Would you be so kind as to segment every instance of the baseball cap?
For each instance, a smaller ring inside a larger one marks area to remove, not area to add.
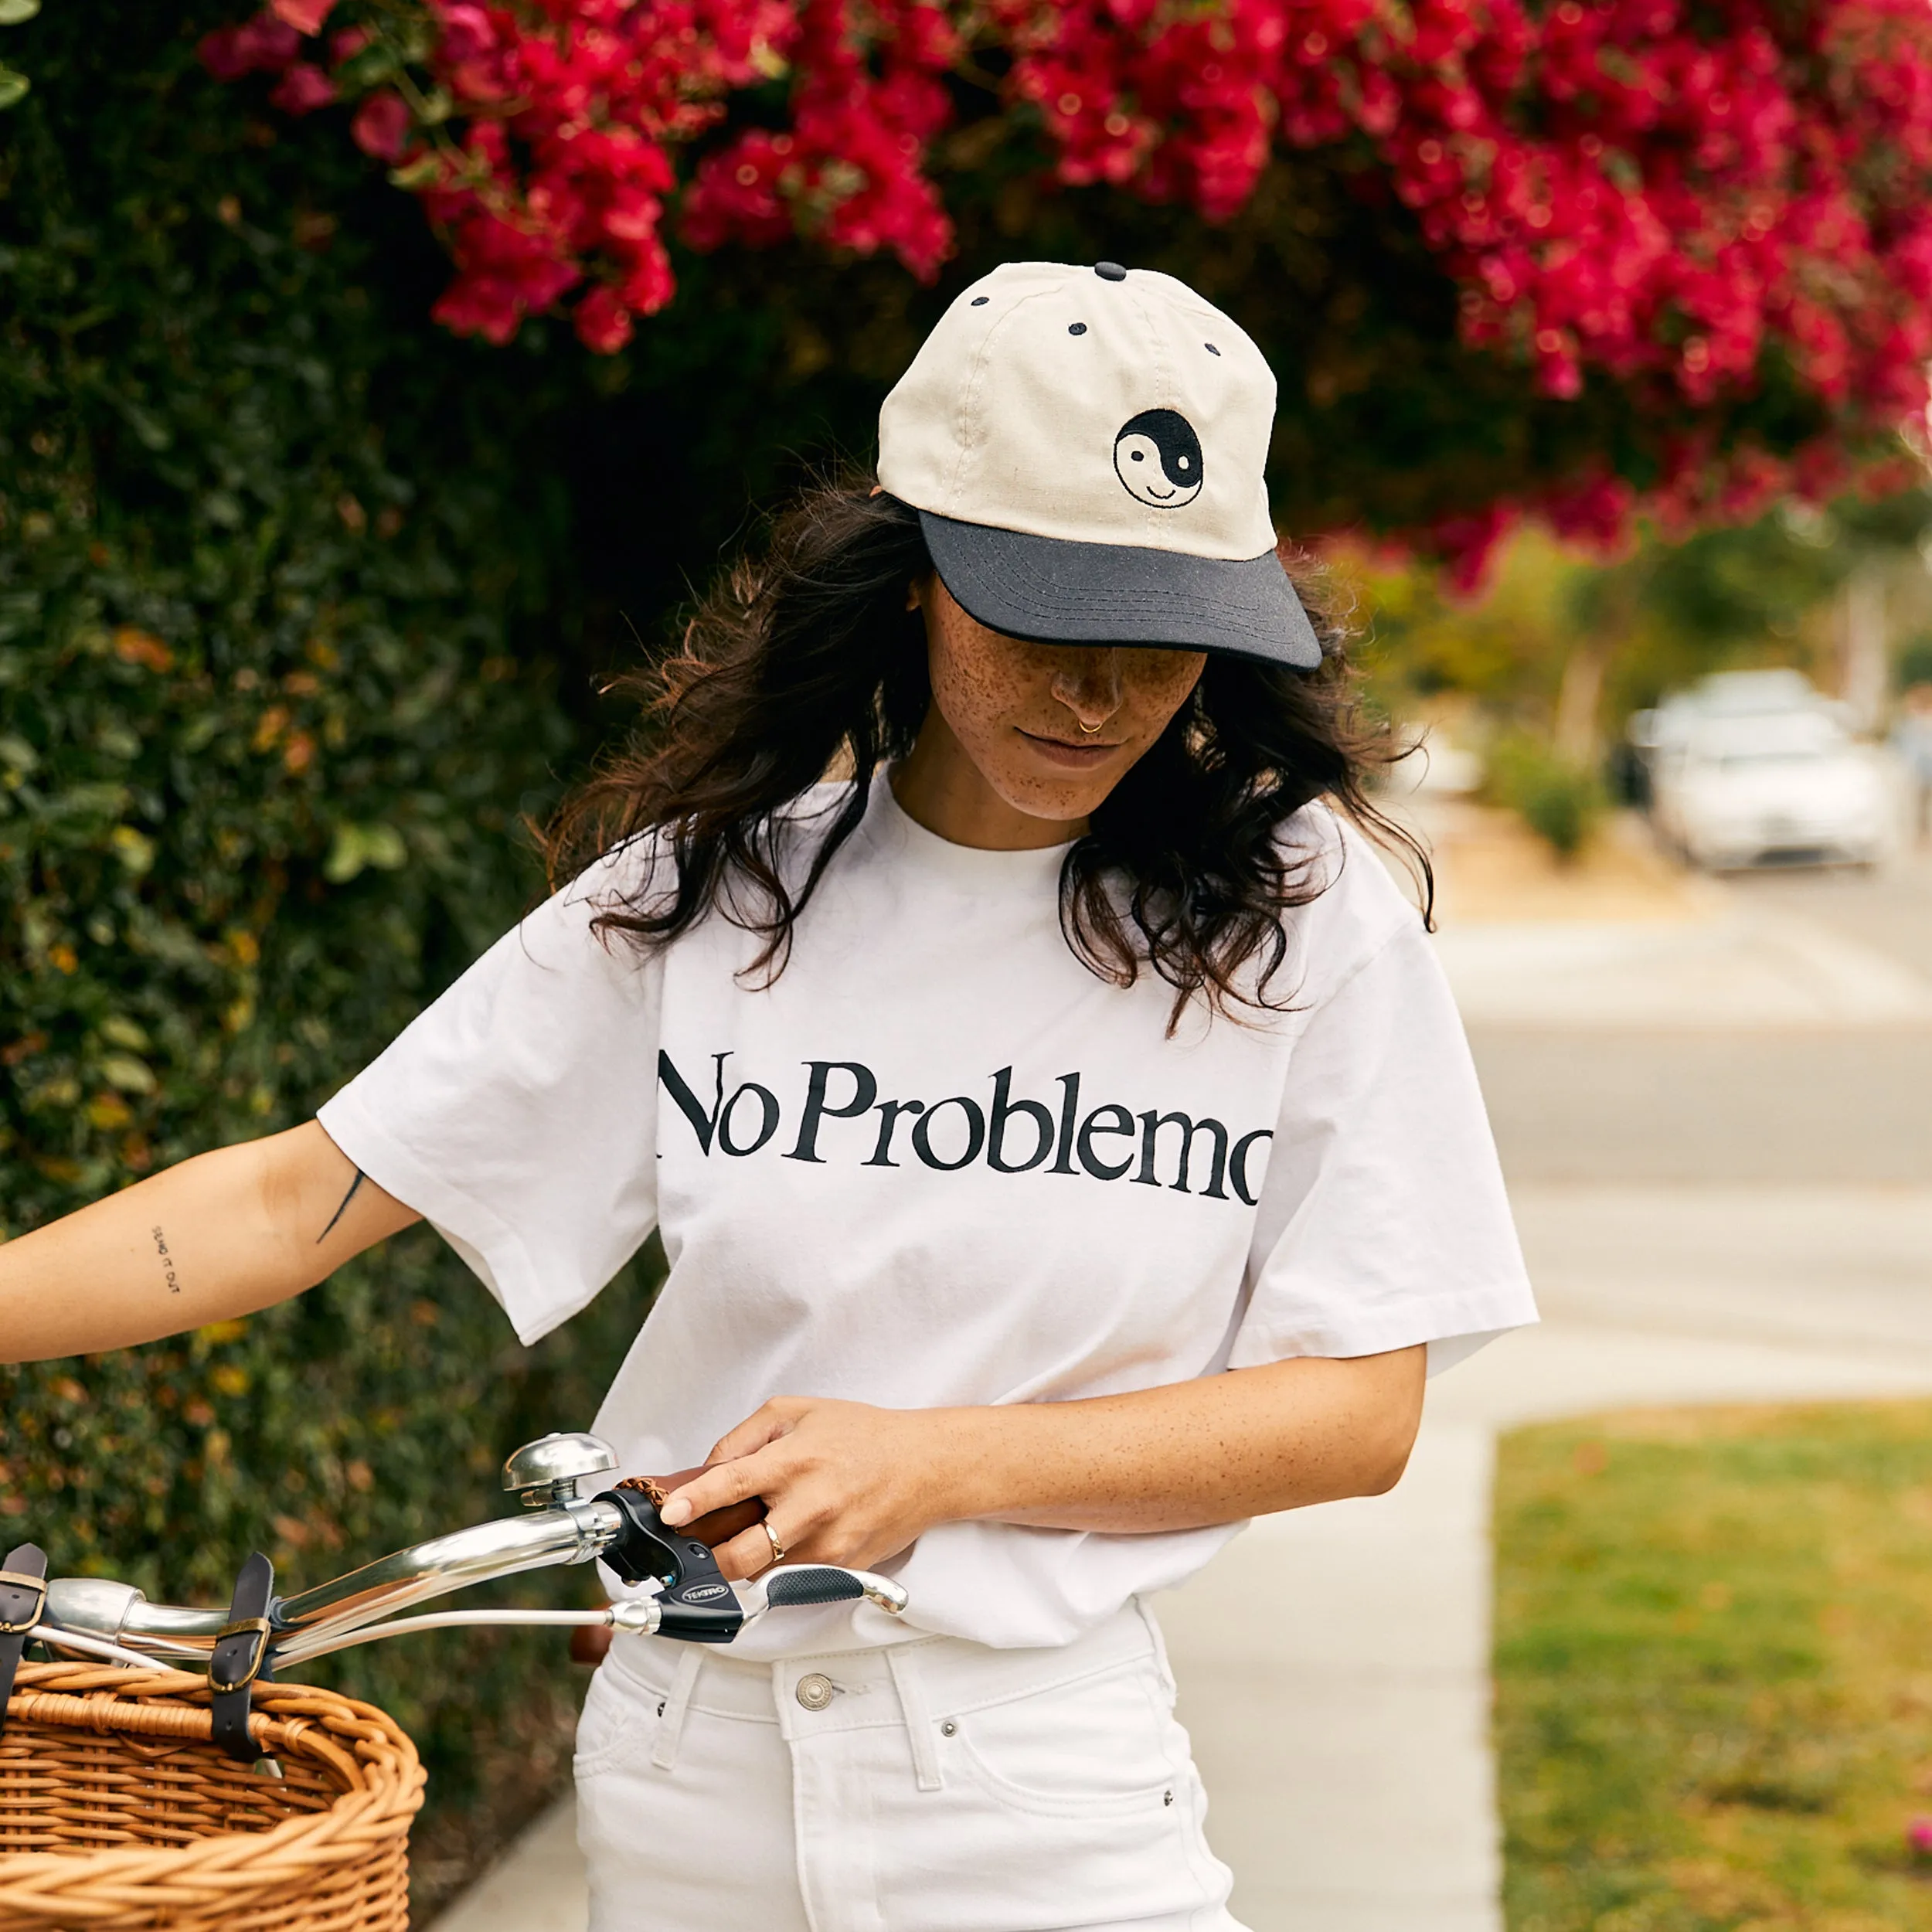
[[[1178,279],[1105,262],[1089,267],[1049,263],[1007,263],[968,287],[951,304],[881,408],[879,479],[884,489],[917,509],[934,564],[950,594],[977,621],[1005,634],[1044,643],[1136,644],[1219,651],[1310,670],[1321,662],[1321,646],[1277,554],[1264,477],[1277,392],[1272,372],[1251,338]]]

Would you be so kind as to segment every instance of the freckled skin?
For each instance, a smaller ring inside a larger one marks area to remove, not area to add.
[[[932,575],[913,586],[908,604],[925,616],[933,702],[913,751],[894,775],[895,796],[913,818],[954,842],[990,849],[1022,849],[1061,843],[1082,833],[1091,814],[1155,740],[1194,689],[1206,663],[1205,653],[1157,648],[1038,645],[1010,638],[977,622]]]

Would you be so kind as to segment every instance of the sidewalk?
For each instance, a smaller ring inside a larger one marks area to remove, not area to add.
[[[1867,1028],[1932,1024],[1932,981],[1886,952],[1777,902],[1676,868],[1658,854],[1641,819],[1621,815],[1578,860],[1562,865],[1509,815],[1454,800],[1413,805],[1408,813],[1438,861],[1438,950],[1467,1024],[1577,1028],[1673,1027],[1695,1029]]]
[[[434,1921],[434,1932],[587,1932],[588,1906],[583,1863],[576,1844],[574,1802],[568,1798],[559,1802],[519,1838],[501,1862]]]

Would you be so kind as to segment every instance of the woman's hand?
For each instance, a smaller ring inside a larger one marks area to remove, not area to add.
[[[1130,1535],[1202,1526],[1391,1488],[1403,1470],[1420,1418],[1427,1351],[1419,1346],[1355,1359],[1306,1358],[1234,1370],[1115,1396],[907,1411],[824,1398],[777,1397],[718,1441],[704,1471],[667,1499],[662,1515],[671,1528],[754,1495],[765,1499],[771,1532],[791,1560],[869,1569],[900,1553],[936,1523],[971,1518]],[[773,1562],[772,1540],[760,1525],[723,1543],[716,1553],[726,1577],[753,1577]]]
[[[671,1528],[748,1497],[763,1497],[771,1528],[789,1560],[868,1569],[903,1550],[926,1529],[957,1512],[947,1478],[958,1460],[946,1454],[947,1420],[981,1413],[971,1410],[897,1410],[832,1399],[780,1397],[767,1403],[713,1447],[704,1472],[673,1494],[660,1513]],[[726,1578],[747,1578],[771,1566],[772,1543],[761,1524],[719,1546],[715,1553]]]

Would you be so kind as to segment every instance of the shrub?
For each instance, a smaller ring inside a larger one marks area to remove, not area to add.
[[[1495,801],[1515,810],[1563,862],[1573,860],[1588,840],[1607,809],[1608,798],[1600,777],[1593,768],[1556,754],[1538,738],[1515,733],[1501,739],[1489,753],[1487,790]]]
[[[547,663],[568,604],[566,504],[529,456],[568,387],[535,367],[461,348],[423,328],[407,272],[410,225],[384,233],[382,192],[362,199],[359,158],[223,111],[172,10],[66,9],[35,24],[32,93],[0,124],[0,1234],[19,1232],[193,1151],[294,1124],[379,1049],[541,889],[517,813],[542,808],[575,740]],[[96,1359],[0,1371],[0,1548],[31,1535],[61,1573],[110,1572],[172,1600],[221,1601],[250,1547],[265,1549],[292,1585],[488,1512],[505,1448],[543,1428],[583,1425],[638,1316],[637,1295],[615,1293],[544,1347],[525,1352],[463,1267],[426,1230],[386,1244],[299,1301],[171,1342]],[[446,1882],[465,1862],[447,1848],[453,1820],[488,1840],[496,1799],[519,1817],[561,1765],[571,1685],[553,1637],[433,1639],[349,1655],[335,1677],[393,1710],[422,1742],[433,1770],[425,1876]],[[529,1582],[529,1596],[585,1590],[583,1577]]]

